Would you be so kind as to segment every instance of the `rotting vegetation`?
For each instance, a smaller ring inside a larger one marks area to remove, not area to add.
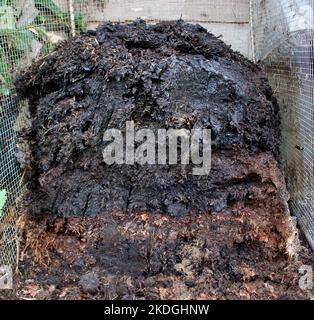
[[[181,22],[165,22],[150,26],[141,21],[126,25],[106,23],[96,30],[63,42],[49,55],[21,74],[15,82],[19,94],[29,100],[29,119],[18,133],[18,159],[24,167],[27,190],[21,203],[24,213],[21,225],[23,240],[22,282],[31,279],[30,290],[24,289],[21,295],[32,295],[43,299],[56,298],[164,299],[169,298],[219,299],[232,298],[306,298],[307,294],[298,288],[299,249],[298,234],[288,210],[288,197],[279,163],[279,121],[278,106],[262,70],[201,27]],[[108,128],[123,129],[127,120],[133,120],[137,128],[149,128],[155,130],[162,128],[207,128],[212,130],[212,170],[208,176],[192,176],[189,165],[182,170],[181,165],[149,166],[105,165],[102,156],[104,130]]]

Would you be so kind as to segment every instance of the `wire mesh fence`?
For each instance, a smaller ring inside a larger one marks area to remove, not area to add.
[[[292,212],[297,216],[301,226],[314,249],[314,126],[314,73],[313,69],[314,63],[314,30],[313,26],[314,6],[314,0],[283,0],[275,1],[267,0],[261,1],[255,0],[253,6],[253,26],[256,58],[260,60],[275,91],[281,108],[282,128],[282,153],[286,174],[288,189],[290,191]]]
[[[49,0],[2,0],[0,4],[0,265],[16,265],[17,259],[18,237],[16,225],[18,217],[16,206],[21,190],[23,169],[18,164],[15,156],[16,140],[16,131],[23,125],[22,118],[18,115],[26,101],[20,101],[14,91],[14,76],[18,70],[31,64],[32,60],[49,52],[59,40],[65,39],[71,32],[71,19],[68,8],[68,1],[62,1],[58,4]]]
[[[0,265],[16,265],[17,243],[16,225],[17,218],[16,205],[22,186],[23,169],[18,166],[15,156],[16,133],[24,124],[19,112],[26,106],[24,101],[20,101],[14,91],[14,76],[19,69],[30,65],[33,60],[50,52],[59,41],[89,29],[93,29],[102,21],[126,22],[139,18],[145,19],[149,23],[155,23],[162,20],[175,20],[181,18],[189,22],[199,23],[231,45],[236,50],[251,58],[254,52],[257,59],[261,60],[277,94],[283,112],[283,152],[292,201],[292,206],[309,238],[314,240],[313,209],[313,52],[313,18],[308,12],[313,12],[313,0],[292,1],[256,0],[161,0],[157,2],[152,0],[0,0],[0,225]]]

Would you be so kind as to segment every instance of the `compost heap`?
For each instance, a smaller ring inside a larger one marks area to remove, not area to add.
[[[40,283],[42,297],[76,298],[89,297],[162,299],[167,298],[275,298],[298,295],[296,265],[297,235],[289,214],[284,181],[278,164],[279,124],[278,106],[268,83],[261,69],[198,25],[192,25],[181,22],[165,22],[150,26],[141,21],[126,25],[106,23],[98,27],[96,32],[89,32],[61,43],[54,51],[19,76],[16,83],[18,93],[29,100],[28,119],[18,134],[18,159],[23,166],[27,189],[22,201],[22,208],[27,212],[24,225],[24,265],[27,276]],[[158,165],[108,165],[103,161],[104,131],[109,128],[124,129],[127,120],[133,120],[136,128],[149,128],[155,130],[162,128],[206,128],[212,131],[212,169],[209,175],[197,176],[191,174],[193,165]],[[42,271],[43,265],[49,269],[49,274]]]

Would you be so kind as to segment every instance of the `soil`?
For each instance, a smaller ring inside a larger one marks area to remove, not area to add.
[[[94,217],[44,218],[39,223],[26,214],[22,218],[20,227],[24,230],[19,274],[15,278],[15,291],[0,292],[0,299],[124,299],[132,300],[139,299],[155,300],[160,299],[212,299],[216,300],[233,299],[309,299],[312,293],[299,289],[299,267],[304,264],[314,266],[313,254],[309,248],[302,247],[300,254],[291,256],[286,251],[286,245],[296,230],[291,228],[290,222],[283,218],[282,212],[278,212],[265,202],[258,210],[252,206],[237,206],[224,210],[222,214],[195,214],[179,218],[160,214],[144,213],[115,212]]]
[[[35,63],[16,79],[17,93],[29,101],[29,118],[18,132],[18,159],[23,167],[27,190],[21,201],[21,261],[15,297],[47,299],[236,299],[285,299],[308,298],[309,294],[298,288],[298,269],[303,263],[298,251],[307,256],[308,251],[300,246],[297,229],[288,209],[288,196],[279,162],[280,124],[278,105],[262,70],[200,26],[187,24],[182,21],[160,23],[151,27],[141,20],[127,25],[105,23],[96,30],[61,43],[50,55]],[[195,176],[191,174],[192,165],[186,165],[183,171],[181,165],[106,165],[103,160],[103,133],[108,128],[123,129],[127,120],[134,120],[136,128],[158,128],[212,129],[212,170],[208,176]]]

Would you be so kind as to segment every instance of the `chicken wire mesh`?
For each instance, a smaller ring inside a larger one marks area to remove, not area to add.
[[[280,0],[276,1],[268,0],[253,0],[253,29],[255,53],[256,59],[260,60],[275,91],[281,109],[282,127],[282,143],[281,148],[288,189],[290,193],[292,213],[296,215],[300,224],[312,247],[314,248],[314,129],[314,33],[313,25],[314,9],[314,0]]]
[[[0,0],[0,7],[0,265],[16,265],[18,253],[18,237],[16,224],[18,219],[16,204],[21,190],[23,173],[15,157],[16,139],[16,132],[22,124],[23,117],[18,117],[19,111],[23,109],[26,101],[20,101],[14,91],[14,76],[17,70],[27,66],[36,58],[49,52],[59,40],[64,39],[73,32],[72,20],[79,31],[83,31],[79,13],[75,16],[71,17],[67,1],[55,2],[48,0]]]
[[[23,109],[27,110],[26,103],[16,97],[13,84],[15,74],[18,69],[28,66],[33,60],[48,53],[57,42],[87,29],[93,29],[102,21],[126,22],[139,18],[145,19],[148,23],[155,23],[162,20],[175,20],[181,18],[189,22],[199,23],[231,45],[235,49],[250,58],[255,57],[263,61],[266,70],[276,90],[281,104],[285,110],[284,123],[284,138],[283,149],[292,197],[292,207],[298,215],[302,224],[310,239],[314,239],[311,205],[313,188],[313,123],[313,89],[313,63],[309,67],[308,60],[313,58],[313,42],[310,38],[310,32],[306,27],[295,32],[291,28],[296,27],[288,21],[293,21],[293,11],[298,12],[305,17],[302,21],[307,21],[306,8],[294,3],[294,8],[284,4],[290,1],[208,0],[161,0],[157,2],[153,0],[0,0],[0,177],[0,265],[16,265],[18,246],[16,223],[18,216],[15,209],[18,197],[21,191],[23,173],[17,163],[15,156],[15,140],[16,132],[23,123],[23,117],[18,116],[18,112]],[[298,55],[289,57],[291,47]],[[292,120],[294,130],[288,130]],[[304,5],[311,4],[310,0],[304,1]],[[285,10],[286,17],[281,13]],[[290,59],[288,61],[282,52]],[[300,150],[294,147],[299,146]]]

